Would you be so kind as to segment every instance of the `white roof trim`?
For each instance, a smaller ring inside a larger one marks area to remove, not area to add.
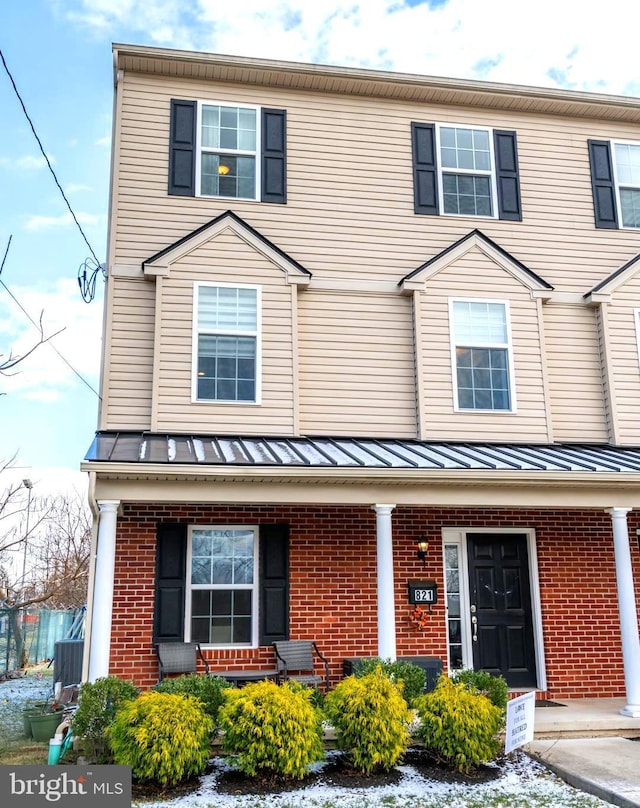
[[[265,240],[261,238],[250,228],[246,226],[238,219],[227,214],[221,216],[214,220],[207,226],[201,228],[177,243],[173,248],[159,254],[143,263],[143,271],[145,276],[157,276],[166,277],[170,275],[171,266],[189,254],[226,231],[232,232],[247,244],[266,258],[285,273],[288,283],[308,286],[311,276],[301,270],[299,266]]]
[[[454,247],[444,251],[437,257],[431,261],[422,269],[400,283],[403,290],[424,290],[428,281],[442,271],[450,266],[473,249],[478,249],[500,267],[532,292],[532,297],[547,299],[552,297],[553,291],[544,284],[537,282],[535,278],[514,260],[486,240],[480,233],[474,232],[460,242]]]

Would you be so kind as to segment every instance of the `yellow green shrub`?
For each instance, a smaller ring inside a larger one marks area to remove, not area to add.
[[[443,675],[432,692],[419,698],[416,705],[421,722],[419,734],[426,747],[444,761],[460,771],[467,772],[481,764],[494,758],[499,748],[497,734],[502,724],[502,711],[485,696],[468,690],[463,683],[452,683],[448,677]]]
[[[327,718],[335,728],[338,746],[348,754],[354,767],[367,775],[376,769],[386,771],[396,764],[408,746],[410,738],[408,728],[411,715],[402,693],[402,684],[392,682],[385,673],[380,665],[373,672],[361,677],[350,676],[340,682],[334,690],[328,694],[325,703]]]
[[[225,691],[225,700],[219,711],[219,725],[224,734],[223,747],[226,752],[237,756],[234,762],[239,770],[248,775],[276,775],[293,779],[303,779],[310,764],[324,758],[323,737],[320,712],[312,704],[313,692],[293,682],[278,685],[270,681],[264,681]]]
[[[151,781],[164,785],[173,785],[190,776],[203,773],[210,755],[210,737],[213,727],[213,720],[206,714],[200,701],[190,696],[149,691],[134,701],[126,702],[121,706],[108,730],[108,734],[116,764],[131,766],[133,775],[143,782]]]

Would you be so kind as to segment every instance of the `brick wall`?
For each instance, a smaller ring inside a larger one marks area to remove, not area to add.
[[[340,678],[344,657],[376,656],[376,513],[369,508],[314,506],[297,507],[163,506],[129,504],[118,521],[114,603],[110,672],[148,688],[158,680],[152,641],[156,525],[161,521],[183,521],[193,524],[251,524],[287,522],[291,525],[290,562],[291,639],[315,639],[329,660],[332,680]],[[532,511],[493,509],[442,509],[398,507],[392,514],[396,592],[397,655],[402,656],[428,655],[447,658],[444,600],[435,605],[428,628],[420,630],[409,622],[406,583],[411,578],[434,579],[443,593],[441,534],[442,527],[470,527],[535,528],[536,534],[548,689],[547,698],[624,696],[611,521],[607,513],[592,511]],[[213,668],[273,668],[272,648],[205,652]],[[640,598],[640,559],[634,532],[640,518],[629,514],[634,577]],[[423,532],[431,543],[426,568],[416,557],[415,541]]]

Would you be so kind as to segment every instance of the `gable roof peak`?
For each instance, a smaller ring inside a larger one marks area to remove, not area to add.
[[[290,256],[230,209],[228,210],[169,245],[142,262],[143,274],[148,277],[158,276],[169,277],[171,265],[201,245],[213,239],[225,230],[230,230],[247,243],[270,260],[285,272],[288,282],[305,285],[309,283],[312,273]]]
[[[397,284],[405,291],[423,289],[427,281],[476,247],[493,261],[518,280],[536,296],[544,298],[549,297],[553,287],[497,243],[476,227],[469,232],[408,274]]]

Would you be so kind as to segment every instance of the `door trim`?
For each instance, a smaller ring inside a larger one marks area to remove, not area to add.
[[[540,592],[535,529],[515,526],[500,528],[467,526],[463,528],[450,527],[442,528],[443,562],[444,569],[444,545],[454,545],[458,547],[460,570],[460,615],[468,615],[470,610],[469,578],[467,544],[467,533],[514,534],[526,535],[529,569],[529,575],[536,668],[537,690],[543,691],[547,689]],[[461,618],[461,635],[463,664],[465,668],[473,668],[472,640],[469,621]],[[448,612],[445,597],[445,633],[447,630],[447,622]],[[447,666],[450,671],[449,651],[447,649]]]

